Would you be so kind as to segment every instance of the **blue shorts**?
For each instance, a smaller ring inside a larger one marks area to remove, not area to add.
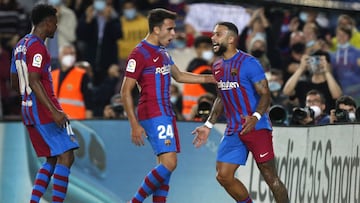
[[[43,157],[41,156],[50,157],[59,155],[69,150],[79,148],[78,142],[69,123],[66,128],[61,128],[55,123],[48,123],[46,124],[42,124],[28,125],[26,126],[29,133],[30,139],[34,148],[35,152],[36,152],[38,157]]]
[[[180,146],[177,127],[176,126],[176,121],[175,117],[164,116],[157,117],[141,121],[139,122],[145,130],[148,139],[150,143],[155,154],[158,155],[168,152],[180,152]]]
[[[217,161],[220,162],[236,164],[241,165],[245,165],[248,156],[249,150],[248,152],[247,148],[243,142],[242,142],[237,134],[232,134],[228,135],[224,135],[219,145],[217,155]]]

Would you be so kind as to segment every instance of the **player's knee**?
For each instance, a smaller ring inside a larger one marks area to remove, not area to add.
[[[74,159],[74,155],[73,150],[69,150],[71,151],[68,151],[58,156],[57,163],[64,165],[70,168],[73,163],[75,158]]]
[[[229,185],[234,178],[235,177],[231,177],[225,174],[221,173],[218,172],[216,176],[216,178],[220,185],[224,186]]]

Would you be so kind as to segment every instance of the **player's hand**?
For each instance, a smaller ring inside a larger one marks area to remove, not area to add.
[[[195,137],[193,141],[193,143],[197,149],[198,148],[202,146],[202,145],[206,143],[211,129],[205,126],[200,126],[198,127],[191,133],[196,136]]]
[[[242,131],[241,130],[240,135],[242,135],[246,134],[252,130],[255,126],[258,121],[256,117],[251,115],[252,116],[242,116],[242,119],[246,120],[244,121]]]
[[[58,110],[56,110],[52,112],[52,116],[56,124],[60,127],[65,128],[67,123],[69,122],[69,121],[66,114],[62,111]]]
[[[146,134],[144,128],[139,124],[132,128],[132,129],[131,135],[132,143],[134,143],[134,145],[138,146],[142,146],[146,143],[144,143],[144,139],[142,138],[146,137]]]

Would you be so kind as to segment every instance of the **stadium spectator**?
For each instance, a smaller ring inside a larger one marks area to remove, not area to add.
[[[103,117],[106,119],[123,119],[127,118],[126,113],[124,110],[123,103],[121,99],[121,95],[118,93],[114,95],[113,95],[110,100],[110,104],[106,105],[104,108],[103,113]]]
[[[310,90],[306,95],[306,103],[304,108],[294,108],[293,112],[292,113],[292,118],[290,124],[291,125],[322,125],[329,124],[330,122],[330,118],[329,114],[325,112],[326,108],[326,103],[325,99],[323,95],[320,91],[316,90]]]
[[[17,0],[0,0],[0,40],[3,49],[5,49],[8,53],[12,53],[12,48],[14,47],[18,40],[31,30],[31,23],[28,15],[22,7]]]
[[[120,60],[120,64],[126,66],[125,62],[132,49],[143,39],[144,39],[147,33],[148,29],[147,18],[138,11],[135,4],[134,0],[124,0],[122,6],[122,15],[120,19],[123,34],[122,38],[117,41],[119,51],[118,56]]]
[[[57,25],[58,27],[55,33],[54,38],[47,39],[46,44],[51,56],[51,66],[53,70],[58,68],[61,66],[59,58],[59,49],[63,46],[69,44],[73,44],[76,40],[76,35],[77,19],[74,11],[67,7],[63,4],[62,0],[48,0],[49,4],[53,6],[57,9],[57,15],[58,21]]]
[[[347,26],[341,26],[336,28],[337,47],[336,51],[331,54],[331,62],[334,76],[339,83],[341,87],[344,94],[353,97],[360,105],[360,50],[356,48],[350,44],[350,40],[353,32],[351,27]]]
[[[270,23],[265,14],[265,8],[258,8],[252,11],[251,19],[249,20],[248,24],[242,31],[239,37],[238,46],[239,49],[249,53],[250,48],[250,44],[256,40],[254,39],[264,39],[266,46],[266,55],[268,60],[271,67],[280,68],[282,63],[279,50],[277,44],[278,39],[274,37],[272,28]],[[264,69],[271,69],[269,68],[264,66]],[[270,65],[265,65],[268,66]]]
[[[172,105],[177,120],[184,120],[184,118],[181,112],[182,112],[183,106],[183,97],[178,86],[175,84],[171,84],[170,87],[170,101]]]
[[[198,98],[196,105],[193,106],[191,114],[191,118],[190,120],[194,121],[198,121],[205,122],[207,119],[211,111],[211,109],[216,98],[216,96],[211,93],[205,93]]]
[[[118,53],[117,40],[122,37],[122,33],[119,18],[111,3],[108,3],[109,0],[95,0],[93,4],[88,7],[84,16],[80,19],[77,30],[78,46],[82,58],[79,60],[85,60],[89,62],[93,68],[94,76],[95,76],[93,81],[95,86],[99,86],[103,81],[111,64],[118,64]]]
[[[337,20],[337,26],[339,27],[346,26],[344,27],[349,26],[352,31],[351,37],[349,41],[350,44],[354,47],[358,49],[360,49],[360,32],[357,30],[356,25],[356,21],[350,16],[346,14],[340,14]],[[336,36],[334,36],[331,41],[331,51],[334,51],[338,48],[337,43],[338,45],[338,40]]]
[[[93,113],[92,108],[92,101],[93,97],[92,92],[92,84],[89,76],[84,69],[74,66],[76,59],[76,51],[74,46],[70,44],[60,46],[59,52],[60,68],[56,69],[51,72],[52,77],[55,95],[58,99],[61,106],[64,111],[69,117],[71,119],[79,119],[79,120],[92,118]]]
[[[191,60],[186,70],[188,72],[199,74],[211,74],[211,65],[215,58],[212,49],[212,41],[210,37],[206,36],[199,36],[195,38],[194,46],[196,54],[195,58]],[[186,120],[191,120],[191,113],[193,108],[196,104],[198,100],[199,96],[200,96],[208,92],[216,96],[217,92],[216,85],[214,84],[183,84],[183,103],[182,114]]]
[[[358,118],[356,112],[357,114],[357,106],[356,102],[352,97],[347,95],[343,95],[336,100],[336,104],[335,109],[330,110],[330,123],[332,124],[337,123],[341,123],[356,122]]]
[[[267,45],[266,40],[262,34],[258,33],[257,33],[251,40],[248,47],[248,53],[249,53],[253,56],[258,59],[262,66],[265,72],[269,72],[271,68],[271,65],[269,59],[267,55]]]
[[[316,51],[312,56],[306,55],[302,56],[299,68],[295,72],[289,79],[285,84],[283,91],[285,95],[295,98],[299,99],[300,106],[305,106],[306,96],[307,92],[313,89],[316,89],[324,95],[326,102],[326,108],[325,112],[329,112],[331,108],[334,108],[335,104],[335,99],[341,96],[342,92],[340,87],[333,76],[330,67],[330,57],[328,53],[321,51]],[[310,79],[305,81],[299,80],[305,71],[309,71],[311,75]]]

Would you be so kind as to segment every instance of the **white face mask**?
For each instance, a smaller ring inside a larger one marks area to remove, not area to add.
[[[70,67],[74,65],[75,61],[76,60],[74,55],[66,55],[62,57],[61,62],[62,66],[66,67]]]
[[[350,112],[348,113],[350,121],[352,122],[356,121],[356,114],[354,112]]]
[[[207,50],[202,52],[202,56],[201,56],[204,60],[209,61],[213,59],[214,55],[213,51],[211,50]]]
[[[314,118],[316,118],[321,115],[321,111],[320,107],[316,106],[310,106],[310,107],[314,112]]]
[[[177,96],[171,96],[170,99],[171,103],[174,104],[175,104],[177,100]]]
[[[269,86],[269,90],[272,92],[277,91],[281,89],[281,84],[279,82],[273,81],[269,81],[268,86]]]
[[[104,10],[106,6],[106,2],[102,0],[98,0],[94,1],[94,8],[96,11],[100,11],[100,12]]]
[[[347,42],[343,44],[338,43],[337,47],[341,49],[345,49],[349,47],[351,45],[349,44],[351,43]]]

